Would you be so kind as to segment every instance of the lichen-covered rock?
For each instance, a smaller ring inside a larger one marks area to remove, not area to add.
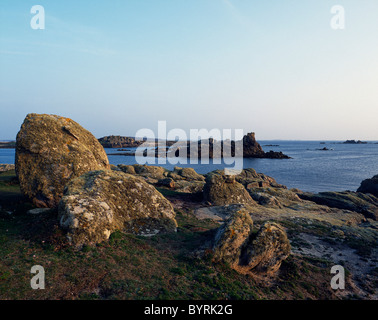
[[[222,261],[228,263],[232,266],[238,264],[242,248],[245,243],[248,239],[252,231],[253,225],[252,219],[248,211],[242,208],[241,208],[230,215],[219,229],[216,234],[213,247],[213,261],[218,262]]]
[[[238,183],[235,179],[235,176],[231,176],[225,175],[223,171],[218,170],[207,174],[206,179],[206,183],[203,191],[204,193],[204,199],[214,205],[220,206],[228,204],[246,204],[252,206],[256,206],[256,203],[251,197],[242,184]]]
[[[286,189],[287,187],[276,182],[277,181],[273,178],[261,173],[257,173],[253,168],[246,168],[248,169],[243,169],[241,173],[235,176],[235,180],[240,183],[244,185],[247,189],[253,188],[270,187],[278,188],[282,188]]]
[[[116,167],[120,170],[126,173],[141,177],[147,182],[153,185],[158,186],[165,186],[169,188],[173,189],[177,192],[184,193],[195,193],[202,192],[203,188],[205,184],[205,177],[196,173],[194,169],[190,168],[183,168],[175,167],[173,171],[169,171],[161,167],[156,166],[138,165],[123,165],[121,164]]]
[[[205,181],[205,177],[204,176],[199,174],[192,168],[185,168],[175,167],[173,171],[168,173],[168,177],[172,178],[174,180],[179,180],[198,181]]]
[[[98,141],[92,134],[77,123],[70,119],[54,115],[38,114],[28,114],[23,123],[17,136],[16,145],[16,172],[19,179],[22,192],[38,207],[55,207],[59,202],[62,196],[65,184],[71,179],[89,171],[95,170],[110,169],[107,156],[103,148]]]
[[[253,193],[250,193],[251,197],[257,202],[261,205],[268,207],[275,208],[282,208],[282,206],[278,200],[277,199],[277,198],[267,193],[261,192],[257,192]]]
[[[127,165],[119,164],[117,167],[119,170],[125,173],[131,174],[135,175],[136,173],[134,168],[135,167],[131,165]]]
[[[250,271],[259,273],[270,274],[274,274],[280,268],[282,261],[286,259],[290,255],[291,247],[285,231],[278,223],[265,222],[255,237],[251,237],[249,242],[244,249],[241,258],[240,270],[246,272]]]
[[[377,197],[378,197],[378,175],[375,175],[373,178],[362,181],[361,185],[357,191],[363,193],[369,193]]]
[[[312,201],[320,205],[324,205],[333,208],[344,209],[356,212],[363,214],[367,218],[369,218],[378,221],[378,198],[371,194],[367,193],[367,194],[359,192],[346,192],[321,192],[317,194],[307,193],[298,193],[298,196],[302,199]]]
[[[65,189],[63,197],[59,205],[59,217],[60,225],[68,231],[67,235],[70,242],[78,247],[87,244],[99,243],[108,239],[111,233],[116,230],[139,235],[154,235],[161,232],[175,232],[177,228],[174,211],[170,202],[161,195],[155,188],[139,178],[122,172],[106,170],[107,171],[95,171],[87,173],[70,181]]]
[[[290,206],[294,204],[299,203],[302,201],[298,195],[294,192],[285,188],[263,187],[258,188],[254,187],[250,188],[248,185],[246,188],[249,193],[253,199],[262,205],[279,208],[285,206]]]
[[[164,179],[166,176],[166,171],[167,170],[162,167],[157,166],[153,166],[134,164],[136,165],[133,165],[135,173],[138,175],[148,178],[153,178],[151,179],[157,180]]]

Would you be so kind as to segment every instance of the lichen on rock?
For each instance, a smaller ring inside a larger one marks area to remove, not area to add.
[[[215,237],[213,247],[214,257],[214,261],[223,261],[228,263],[231,265],[238,264],[242,248],[245,243],[248,239],[252,231],[253,225],[253,221],[247,209],[241,208],[230,215],[218,230]]]
[[[66,186],[63,197],[59,205],[59,219],[61,227],[67,230],[67,236],[70,242],[78,247],[83,245],[99,243],[108,239],[111,233],[117,230],[138,235],[149,236],[164,232],[175,232],[177,228],[174,211],[170,202],[166,199],[153,187],[140,178],[122,172],[107,170],[89,172],[72,180]]]
[[[270,222],[265,222],[255,237],[251,237],[248,244],[243,249],[241,257],[240,266],[239,270],[243,272],[253,271],[254,272],[268,274],[274,274],[280,268],[282,261],[286,259],[290,254],[291,250],[291,246],[283,227],[276,223]]]
[[[17,136],[16,145],[16,157],[15,162],[17,175],[19,179],[22,192],[38,207],[55,207],[59,202],[63,194],[65,184],[71,179],[79,176],[88,171],[106,169],[110,168],[107,156],[103,148],[93,135],[73,120],[55,115],[39,114],[28,114],[25,119]]]
[[[257,204],[251,197],[247,191],[244,186],[235,180],[235,176],[227,175],[222,171],[218,170],[207,174],[206,179],[206,183],[203,190],[204,194],[204,199],[213,205],[220,206],[230,204],[246,204],[252,206],[256,206]]]
[[[219,227],[213,241],[212,249],[214,262],[225,262],[229,264],[231,268],[242,274],[259,274],[274,275],[280,267],[282,262],[290,255],[291,250],[291,246],[285,231],[279,224],[271,222],[265,222],[257,233],[253,233],[253,222],[249,212],[243,208],[237,210],[228,216],[223,225]]]

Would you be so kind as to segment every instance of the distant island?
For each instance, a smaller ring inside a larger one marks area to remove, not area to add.
[[[345,144],[366,144],[369,142],[366,142],[359,140],[358,141],[354,140],[348,140],[342,143]]]

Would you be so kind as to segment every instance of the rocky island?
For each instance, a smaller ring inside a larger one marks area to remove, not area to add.
[[[265,152],[261,146],[256,140],[255,133],[249,133],[243,137],[242,146],[243,144],[243,158],[259,158],[282,159],[290,159],[290,157],[280,152],[271,151]],[[223,157],[224,151],[227,147],[227,150],[231,150],[231,156],[235,156],[236,152],[236,145],[235,141],[220,141],[220,151],[219,155],[216,155],[215,150],[215,142],[211,137],[210,139],[197,141],[198,155],[199,159],[206,157],[213,159],[219,157]],[[99,141],[103,147],[120,148],[118,147],[127,148],[133,148],[142,145],[143,141],[137,141],[133,138],[116,136],[110,136],[99,139]],[[155,157],[177,157],[179,152],[170,152],[169,147],[178,142],[174,141],[160,141],[157,140],[148,142],[149,146],[155,147]],[[189,141],[179,142],[180,148],[185,149],[187,157],[190,158],[190,151],[193,144]],[[135,156],[135,152],[128,152],[130,151],[122,153],[114,153],[108,155],[114,155]]]
[[[343,144],[366,144],[368,143],[360,140],[355,141],[357,140],[345,140],[347,141],[343,142]]]
[[[377,176],[362,182],[359,191],[331,192],[315,194],[289,189],[272,178],[247,167],[239,175],[229,176],[222,169],[202,175],[190,168],[177,167],[170,171],[158,166],[132,165],[110,165],[100,143],[86,130],[73,120],[57,116],[28,114],[17,137],[16,168],[5,167],[0,177],[0,297],[7,299],[223,299],[377,299],[377,260],[378,220]],[[30,274],[30,267],[36,264],[43,265],[48,271],[48,290],[19,290],[24,286],[25,274]],[[331,278],[330,269],[337,264],[346,268],[346,290],[333,290],[330,285]],[[254,144],[247,155],[264,155],[260,145]],[[246,139],[251,146],[255,136],[251,134]]]

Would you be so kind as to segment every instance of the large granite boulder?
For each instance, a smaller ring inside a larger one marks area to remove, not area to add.
[[[37,114],[28,114],[23,123],[17,136],[16,145],[16,157],[15,162],[17,175],[19,179],[22,192],[38,207],[55,207],[59,202],[62,196],[65,184],[71,179],[79,176],[88,171],[106,169],[110,168],[107,156],[103,148],[93,135],[73,120],[55,115]]]
[[[245,208],[240,208],[227,217],[226,221],[223,224],[218,230],[215,237],[213,247],[213,258],[214,262],[218,262],[222,261],[228,263],[232,266],[238,264],[242,249],[251,234],[253,226],[253,222],[250,214]]]
[[[239,183],[235,180],[235,176],[227,175],[222,171],[218,170],[207,174],[206,179],[206,183],[203,190],[205,202],[206,201],[210,202],[213,205],[220,206],[230,204],[244,204],[252,206],[256,206],[256,203],[251,197],[243,185]]]
[[[117,230],[138,235],[150,236],[162,232],[175,232],[177,228],[173,206],[155,188],[140,178],[117,171],[106,170],[89,172],[70,181],[65,188],[64,195],[59,205],[59,213],[60,225],[68,231],[68,238],[71,243],[78,247],[83,245],[99,243],[108,239],[111,233]]]
[[[282,261],[286,259],[290,254],[291,250],[291,246],[284,229],[279,224],[271,222],[265,222],[255,237],[251,237],[250,241],[246,246],[243,253],[242,253],[240,270],[268,274],[274,274],[280,268]]]
[[[219,227],[214,239],[212,249],[214,262],[225,262],[229,264],[231,268],[242,274],[259,274],[274,275],[280,267],[282,262],[290,255],[291,250],[291,246],[285,231],[279,224],[271,222],[265,222],[261,227],[257,233],[253,233],[253,222],[250,213],[244,208],[240,208],[227,217],[223,225]]]
[[[378,175],[376,175],[370,179],[365,179],[367,180],[362,181],[361,185],[358,189],[357,191],[363,193],[369,193],[377,197],[378,197]]]

